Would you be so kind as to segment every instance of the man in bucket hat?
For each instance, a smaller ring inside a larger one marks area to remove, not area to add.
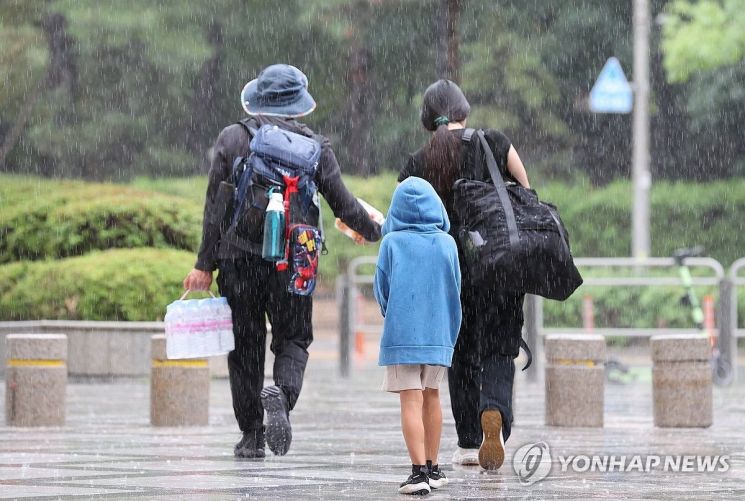
[[[328,139],[315,133],[296,119],[312,112],[317,105],[309,92],[307,78],[298,68],[283,64],[275,64],[264,69],[257,78],[246,84],[241,93],[241,104],[251,117],[223,129],[216,140],[205,204],[202,241],[195,266],[184,280],[184,288],[191,290],[208,290],[211,284],[213,270],[220,270],[217,280],[221,294],[227,298],[233,312],[235,348],[228,356],[229,375],[235,415],[243,435],[233,451],[237,457],[263,458],[265,441],[273,453],[283,456],[289,448],[291,439],[289,413],[297,402],[308,357],[307,349],[312,341],[312,297],[291,294],[287,289],[288,271],[278,271],[273,263],[263,260],[260,252],[239,247],[224,235],[225,216],[230,200],[220,194],[226,192],[222,183],[231,181],[233,163],[236,158],[249,156],[251,131],[268,124],[313,138],[321,144],[321,154],[314,181],[335,215],[370,242],[380,239],[380,226],[372,220],[343,183],[339,166]],[[267,316],[272,327],[271,349],[275,356],[273,371],[274,385],[263,388]],[[267,415],[267,426],[262,425],[265,411]]]

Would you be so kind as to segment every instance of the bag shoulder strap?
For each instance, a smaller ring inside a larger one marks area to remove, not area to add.
[[[255,120],[253,118],[244,119],[236,122],[245,129],[249,136],[249,142],[258,133],[258,129],[254,126],[248,124],[252,122],[255,126]]]
[[[571,254],[568,241],[568,236],[561,222],[555,213],[554,209],[549,206],[548,211],[554,222],[555,223],[561,238],[562,245],[567,254]]]
[[[466,128],[461,138],[463,142],[470,143],[473,135],[476,131],[476,129],[470,128]]]
[[[251,166],[246,162],[250,157],[250,152],[248,157],[238,156],[234,159],[232,173],[232,177],[235,188],[235,202],[233,215],[231,219],[231,223],[230,228],[234,230],[240,216],[244,208],[246,195],[252,183],[252,173]],[[255,124],[254,119],[250,118],[235,122],[245,129],[249,137],[249,144],[258,131],[251,124]]]
[[[478,137],[486,158],[487,166],[491,177],[497,192],[498,197],[505,213],[506,220],[510,245],[513,248],[519,244],[519,239],[517,227],[512,204],[509,197],[504,180],[498,168],[492,151],[485,137],[483,130],[479,129],[476,133]]]

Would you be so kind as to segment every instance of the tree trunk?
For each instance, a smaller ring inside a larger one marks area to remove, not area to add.
[[[11,152],[20,138],[26,125],[32,116],[34,107],[39,98],[45,91],[54,89],[66,84],[72,100],[76,96],[78,78],[77,59],[74,49],[74,39],[66,34],[67,22],[63,15],[56,13],[45,16],[39,25],[43,30],[48,43],[49,57],[49,63],[45,75],[37,84],[36,88],[27,97],[13,126],[5,138],[0,149],[0,167],[4,167],[7,155]]]
[[[445,78],[460,84],[459,30],[459,24],[462,5],[462,0],[440,0],[440,5],[437,11],[436,27],[437,31],[436,74],[438,79]]]
[[[199,73],[195,92],[191,127],[186,135],[187,141],[186,148],[196,154],[206,152],[212,139],[210,134],[219,124],[214,123],[217,117],[216,108],[217,101],[216,94],[219,83],[219,78],[225,50],[222,26],[219,21],[213,20],[208,29],[207,38],[214,54],[203,63]],[[209,165],[207,153],[202,160],[201,170],[207,170]]]
[[[346,153],[346,171],[359,175],[366,176],[376,173],[375,159],[371,139],[371,125],[373,121],[372,96],[373,89],[371,69],[372,65],[372,56],[366,44],[368,28],[371,16],[370,5],[367,0],[361,0],[355,4],[350,16],[349,48],[346,77],[348,97],[345,116],[347,117],[347,132],[343,135]]]
[[[447,33],[447,78],[457,83],[460,83],[460,68],[459,45],[459,25],[462,0],[448,0]]]
[[[373,154],[371,143],[371,122],[372,112],[370,95],[372,91],[370,80],[370,52],[364,47],[352,47],[348,59],[348,84],[349,98],[347,115],[349,122],[349,127],[345,144],[351,161],[350,170],[359,175],[367,176],[375,173]]]

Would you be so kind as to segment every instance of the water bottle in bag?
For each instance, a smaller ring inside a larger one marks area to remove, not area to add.
[[[270,200],[266,210],[264,226],[262,253],[263,259],[275,262],[284,259],[285,251],[285,221],[284,202],[282,193],[270,190]]]

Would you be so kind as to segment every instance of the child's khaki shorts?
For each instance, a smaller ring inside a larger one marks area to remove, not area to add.
[[[446,371],[446,367],[420,364],[418,365],[398,365],[386,366],[382,388],[385,391],[397,393],[403,390],[424,390],[425,388],[438,389],[441,382]]]

